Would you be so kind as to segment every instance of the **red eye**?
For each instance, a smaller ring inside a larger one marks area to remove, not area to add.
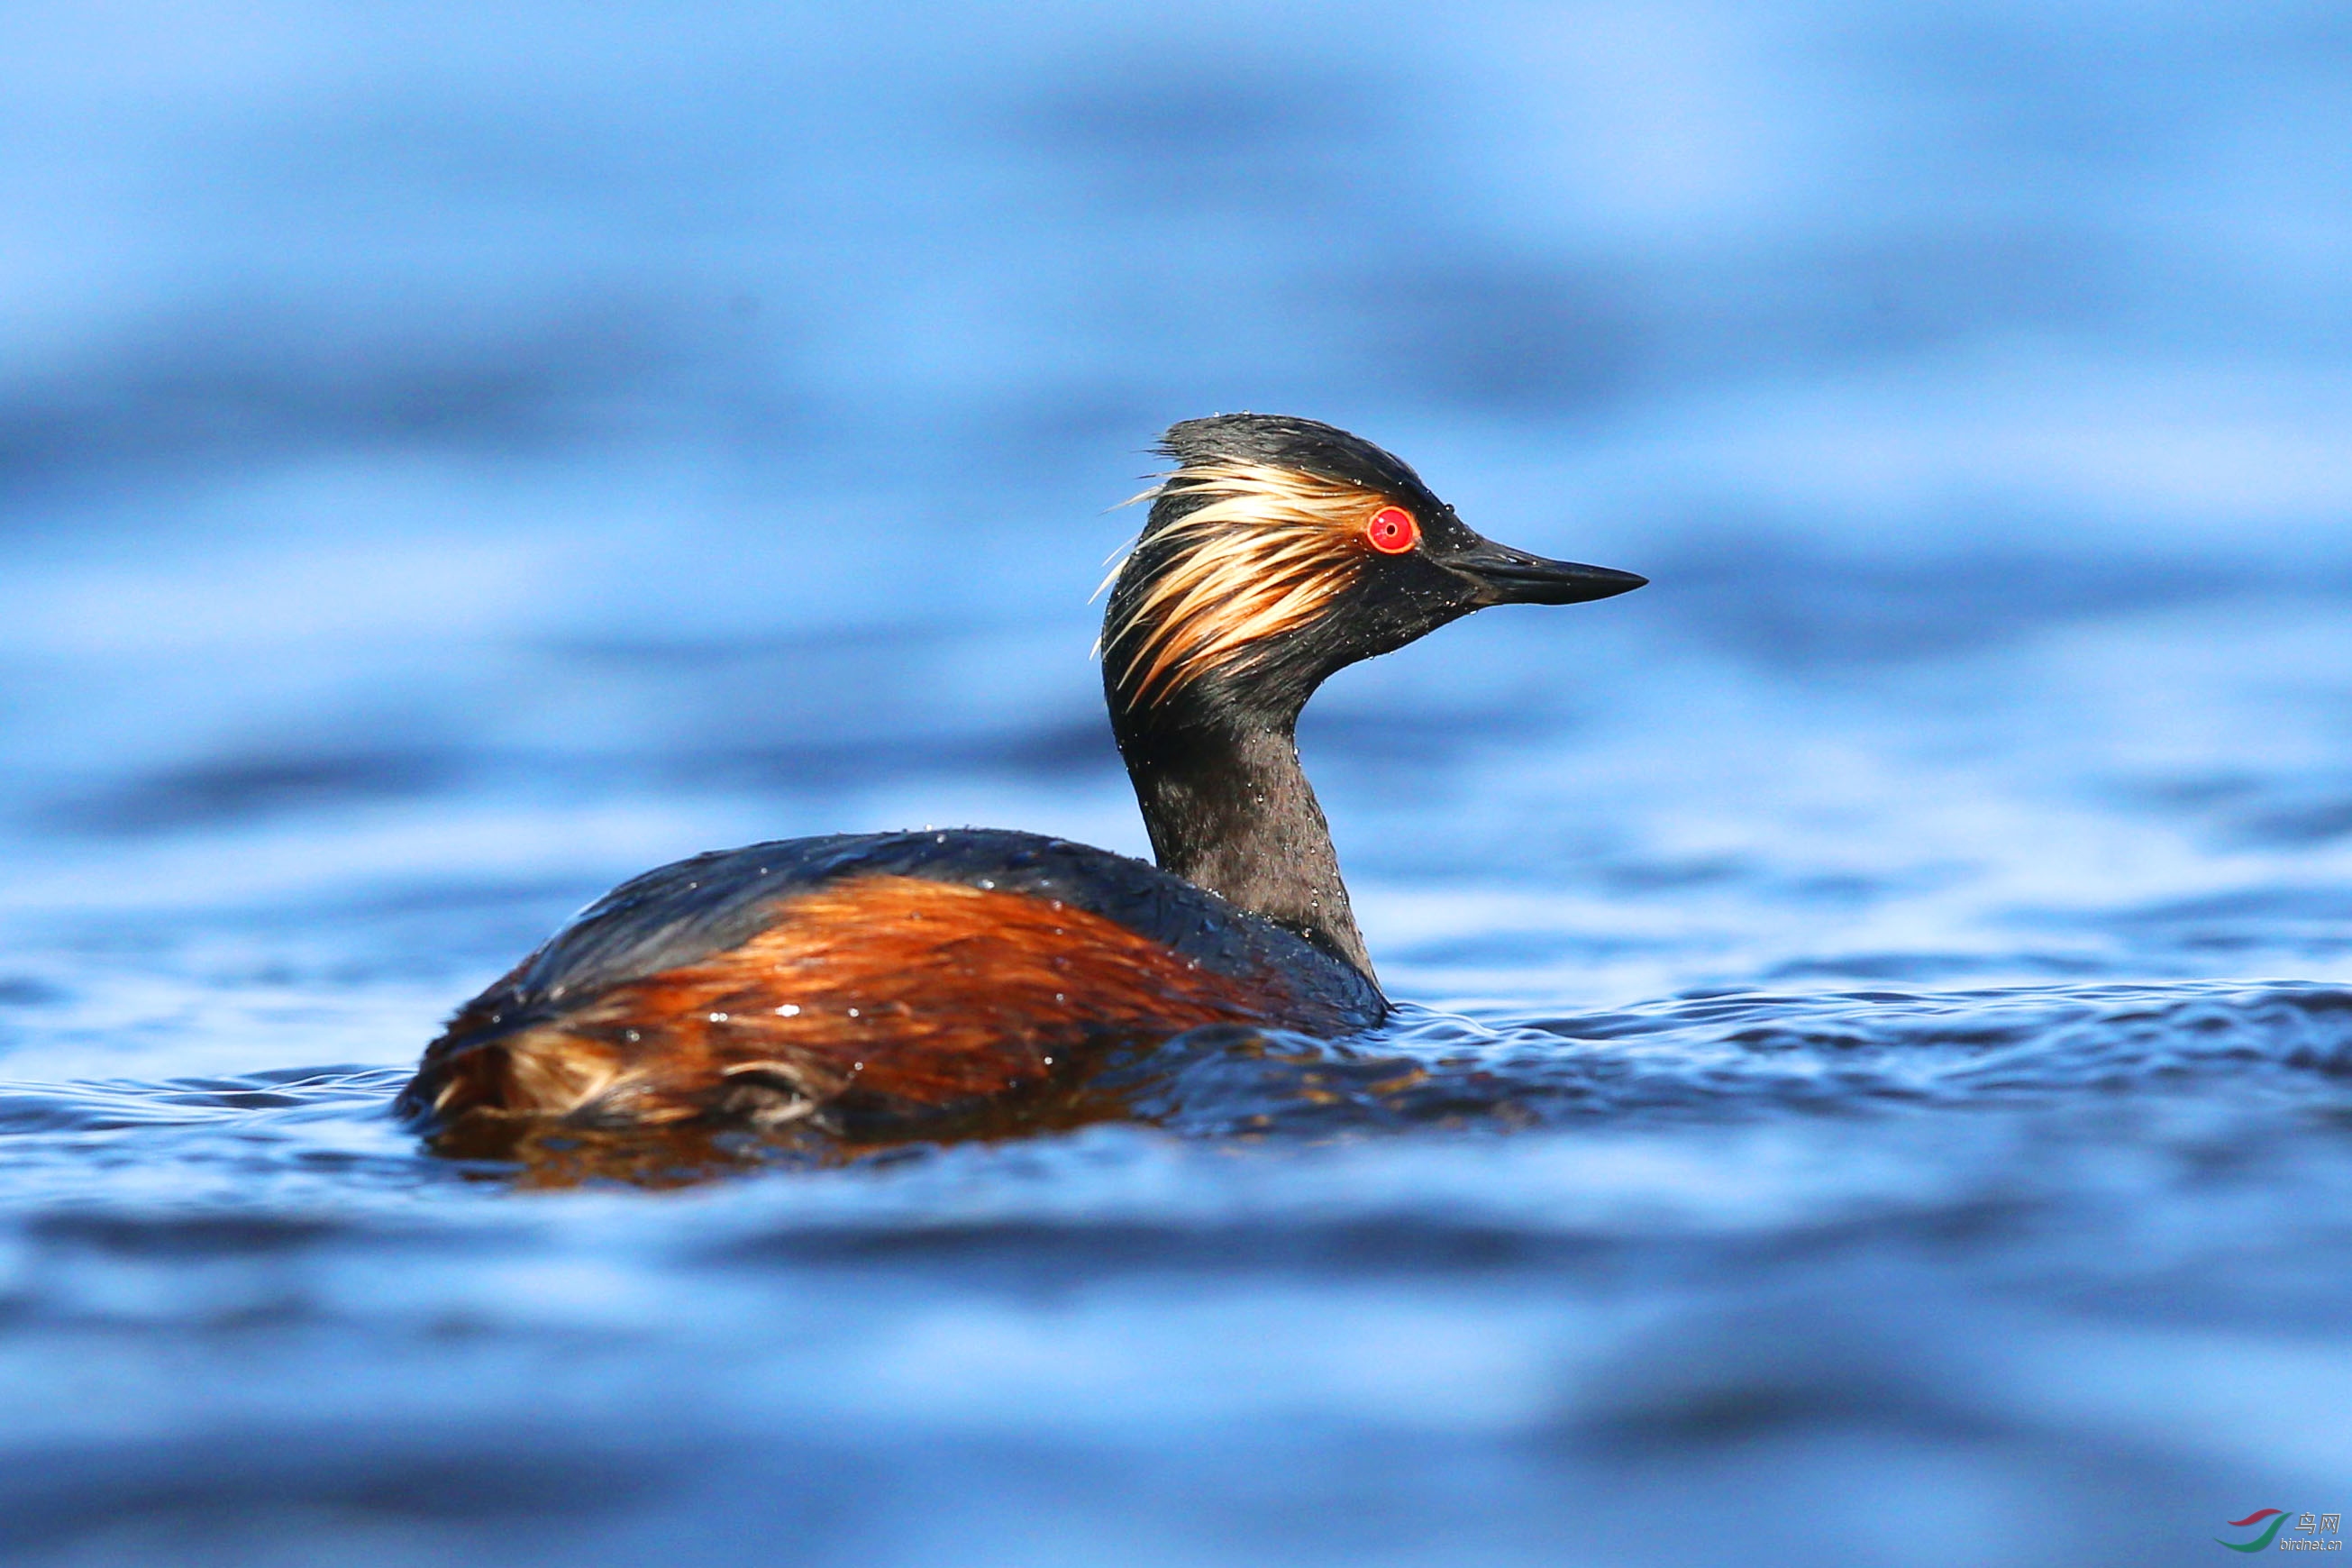
[[[1420,540],[1418,525],[1412,514],[1400,507],[1383,507],[1373,515],[1366,526],[1365,537],[1372,548],[1383,553],[1399,554],[1413,549]]]

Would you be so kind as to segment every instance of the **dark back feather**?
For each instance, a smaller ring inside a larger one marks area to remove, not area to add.
[[[770,842],[684,859],[631,879],[587,908],[506,977],[467,1005],[436,1045],[436,1053],[460,1049],[560,1016],[603,992],[689,964],[741,944],[774,922],[777,904],[811,889],[860,876],[908,877],[1063,901],[1156,941],[1213,973],[1244,981],[1280,974],[1302,1000],[1368,1026],[1382,1016],[1386,1003],[1366,977],[1300,938],[1145,862],[1055,837],[1011,830],[959,829],[822,837]]]

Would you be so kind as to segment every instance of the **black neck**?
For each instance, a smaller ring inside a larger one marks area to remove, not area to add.
[[[1165,730],[1114,725],[1160,867],[1298,935],[1377,980],[1352,913],[1325,818],[1298,761],[1293,719]]]

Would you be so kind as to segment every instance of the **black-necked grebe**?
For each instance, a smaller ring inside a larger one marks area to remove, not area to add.
[[[1176,467],[1154,489],[1147,522],[1110,595],[1100,647],[1109,713],[1159,865],[1049,837],[979,829],[850,835],[773,842],[692,858],[624,883],[457,1014],[398,1100],[401,1112],[427,1126],[523,1119],[634,1126],[709,1119],[836,1128],[976,1105],[1080,1077],[1111,1045],[1147,1044],[1205,1024],[1236,1023],[1333,1036],[1376,1025],[1388,1008],[1351,912],[1325,820],[1296,754],[1295,725],[1307,700],[1328,675],[1493,604],[1575,604],[1643,586],[1640,575],[1532,556],[1484,540],[1397,458],[1344,431],[1304,418],[1233,414],[1177,424],[1160,444]]]

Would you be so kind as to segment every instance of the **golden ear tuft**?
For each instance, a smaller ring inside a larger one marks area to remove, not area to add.
[[[1351,583],[1366,558],[1364,529],[1368,519],[1391,503],[1388,498],[1343,482],[1267,465],[1231,462],[1181,468],[1139,500],[1198,496],[1202,503],[1141,542],[1113,572],[1114,580],[1148,549],[1155,563],[1151,574],[1106,631],[1100,648],[1124,661],[1118,683],[1131,702],[1159,701],[1214,668],[1245,663],[1272,640],[1313,620]]]

